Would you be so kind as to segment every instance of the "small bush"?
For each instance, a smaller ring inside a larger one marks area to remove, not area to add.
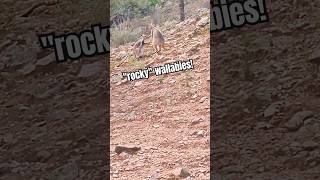
[[[139,36],[138,33],[129,31],[127,30],[123,30],[117,33],[113,33],[111,30],[112,37],[111,35],[111,46],[113,47],[117,47],[121,45],[123,45],[127,43],[135,41]]]
[[[111,43],[111,47],[117,47],[124,44],[136,41],[140,36],[141,30],[140,28],[135,29],[133,28],[119,28],[118,27],[110,29],[111,35],[110,39]]]
[[[146,31],[147,24],[145,23],[150,21],[150,18],[144,18],[142,19],[135,19],[126,21],[118,26],[119,27],[114,27],[110,29],[111,35],[110,39],[111,41],[111,47],[117,47],[121,45],[123,45],[127,43],[131,43],[137,41],[140,37],[141,34],[149,33]]]
[[[130,65],[130,66],[135,68],[136,69],[144,69],[145,67],[145,63],[144,62],[137,59],[133,57],[131,57],[128,62]]]

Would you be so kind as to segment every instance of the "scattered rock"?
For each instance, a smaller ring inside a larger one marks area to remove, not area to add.
[[[45,99],[50,97],[55,94],[55,93],[60,91],[62,88],[60,85],[58,85],[54,87],[46,90],[43,92],[38,94],[38,93],[33,94],[36,95],[34,96],[41,99]]]
[[[18,43],[14,43],[8,47],[4,53],[5,53],[7,57],[10,57],[8,64],[9,67],[16,67],[28,63],[33,65],[34,62],[36,58],[36,52],[33,50],[24,46],[18,45]]]
[[[72,180],[76,179],[79,175],[79,169],[78,165],[74,162],[71,162],[55,169],[51,175],[51,178],[49,179],[62,180]]]
[[[242,166],[230,165],[232,166],[229,166],[223,169],[224,172],[228,174],[237,173],[243,173],[244,171],[244,167]]]
[[[134,86],[137,87],[137,86],[141,86],[142,85],[142,81],[139,81],[135,82]]]
[[[199,124],[202,120],[203,119],[200,118],[192,120],[191,124],[189,125],[193,126]]]
[[[50,152],[46,150],[43,150],[38,152],[37,153],[36,155],[37,157],[40,161],[45,161],[49,158],[51,157],[51,153]]]
[[[280,105],[284,102],[281,101],[280,102],[276,102],[271,104],[267,109],[265,109],[264,113],[264,117],[268,117],[272,116],[276,113],[279,112]]]
[[[13,134],[9,133],[7,135],[6,133],[3,137],[3,139],[4,143],[9,144],[13,144],[17,142],[17,141],[14,136]]]
[[[205,16],[204,18],[203,16],[197,24],[197,26],[203,27],[207,25],[207,23],[208,25],[210,21],[209,17]]]
[[[203,137],[205,134],[205,132],[203,130],[199,130],[201,131],[198,131],[196,135],[199,137]]]
[[[140,149],[141,151],[141,147],[140,147],[133,145],[117,145],[115,148],[115,152],[118,154],[122,154],[120,153],[124,152],[128,154],[134,154],[138,152]]]
[[[205,102],[207,99],[207,97],[203,97],[198,101],[201,103]]]
[[[302,111],[300,112],[299,112],[294,115],[293,116],[289,121],[284,124],[285,128],[286,128],[291,131],[295,131],[299,129],[303,124],[305,119],[306,119],[313,116],[314,113],[311,111]]]
[[[129,112],[128,115],[128,121],[132,121],[135,120],[136,116],[136,115],[135,111],[131,111],[133,112]]]
[[[55,53],[52,53],[40,59],[38,59],[35,65],[38,66],[45,66],[50,64],[51,63],[55,62]]]
[[[251,113],[249,109],[248,108],[244,108],[243,111],[244,112],[250,114]]]
[[[84,78],[89,77],[95,75],[99,73],[103,70],[103,63],[99,62],[93,62],[95,63],[87,64],[86,64],[82,66],[79,74],[78,77]]]
[[[265,122],[258,122],[256,126],[257,129],[262,129],[267,130],[273,128],[273,125],[269,123]]]
[[[307,141],[302,144],[302,145],[305,150],[310,151],[316,149],[319,145],[317,142],[313,141]]]
[[[271,99],[271,94],[275,93],[277,90],[275,88],[259,87],[254,93],[255,98],[259,101],[270,101]]]
[[[318,47],[316,50],[316,51],[311,54],[309,58],[309,62],[312,63],[316,64],[320,64],[320,52]]]
[[[155,128],[159,128],[161,126],[157,124],[152,126]]]
[[[174,175],[174,177],[186,178],[190,176],[190,173],[188,169],[184,168],[178,168],[174,170],[172,174]]]
[[[21,69],[17,71],[23,75],[28,75],[32,73],[36,68],[37,67],[32,64],[30,63],[28,64]]]
[[[155,173],[151,173],[153,174],[151,175],[149,180],[156,180],[160,179],[160,173],[158,172],[153,172]]]

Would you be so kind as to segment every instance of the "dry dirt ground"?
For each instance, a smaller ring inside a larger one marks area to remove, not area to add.
[[[319,148],[320,136],[320,108],[319,79],[315,78],[310,60],[315,59],[319,62],[320,18],[320,1],[295,1],[297,2],[279,1],[267,1],[270,22],[211,34],[213,38],[212,61],[214,66],[212,82],[212,87],[215,91],[212,98],[213,109],[215,113],[212,118],[214,164],[213,169],[214,179],[233,180],[237,179],[254,180],[320,180],[320,152]],[[245,66],[248,61],[249,67]]]
[[[210,62],[209,55],[210,51],[209,20],[209,13],[200,20],[188,19],[171,29],[166,30],[162,27],[166,42],[165,50],[159,54],[155,54],[136,61],[131,59],[131,48],[129,44],[111,50],[111,110],[111,179],[133,179],[137,180],[153,178],[158,174],[158,179],[168,179],[173,171],[178,168],[186,168],[190,175],[187,179],[209,179],[210,155],[209,145],[210,131],[210,118],[209,114],[210,108],[209,100],[210,86]],[[167,63],[186,59],[194,59],[194,69],[160,76],[152,75],[149,79],[130,81],[121,80],[121,73],[137,69],[146,65],[153,67]],[[132,155],[124,153],[118,154],[114,152],[116,145],[134,145],[142,148],[137,153]],[[149,55],[153,52],[151,45],[147,43],[145,53]]]
[[[41,49],[39,44],[37,34],[54,32],[58,35],[67,32],[74,32],[78,33],[85,29],[90,29],[91,23],[106,22],[108,13],[108,6],[103,12],[99,12],[96,3],[80,1],[53,1],[49,2],[28,0],[29,1],[1,1],[0,6],[0,106],[0,180],[7,180],[29,179],[27,180],[55,179],[59,180],[66,179],[107,179],[108,164],[107,159],[107,127],[105,127],[108,109],[106,106],[108,97],[107,88],[108,79],[106,69],[107,55],[100,56],[57,64],[53,51]],[[104,21],[97,20],[93,12],[104,14]]]

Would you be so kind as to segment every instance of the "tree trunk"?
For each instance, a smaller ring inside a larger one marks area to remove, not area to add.
[[[180,15],[180,22],[185,20],[184,4],[184,0],[179,0]]]
[[[153,24],[156,25],[160,25],[160,9],[158,5],[158,3],[154,8],[152,19]]]

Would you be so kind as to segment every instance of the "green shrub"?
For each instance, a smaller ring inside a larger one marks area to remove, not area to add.
[[[121,45],[123,45],[127,43],[134,42],[140,37],[141,29],[142,28],[135,28],[137,29],[131,28],[121,28],[115,27],[117,28],[111,28],[110,31],[111,36],[110,39],[111,43],[111,47],[117,47]]]

